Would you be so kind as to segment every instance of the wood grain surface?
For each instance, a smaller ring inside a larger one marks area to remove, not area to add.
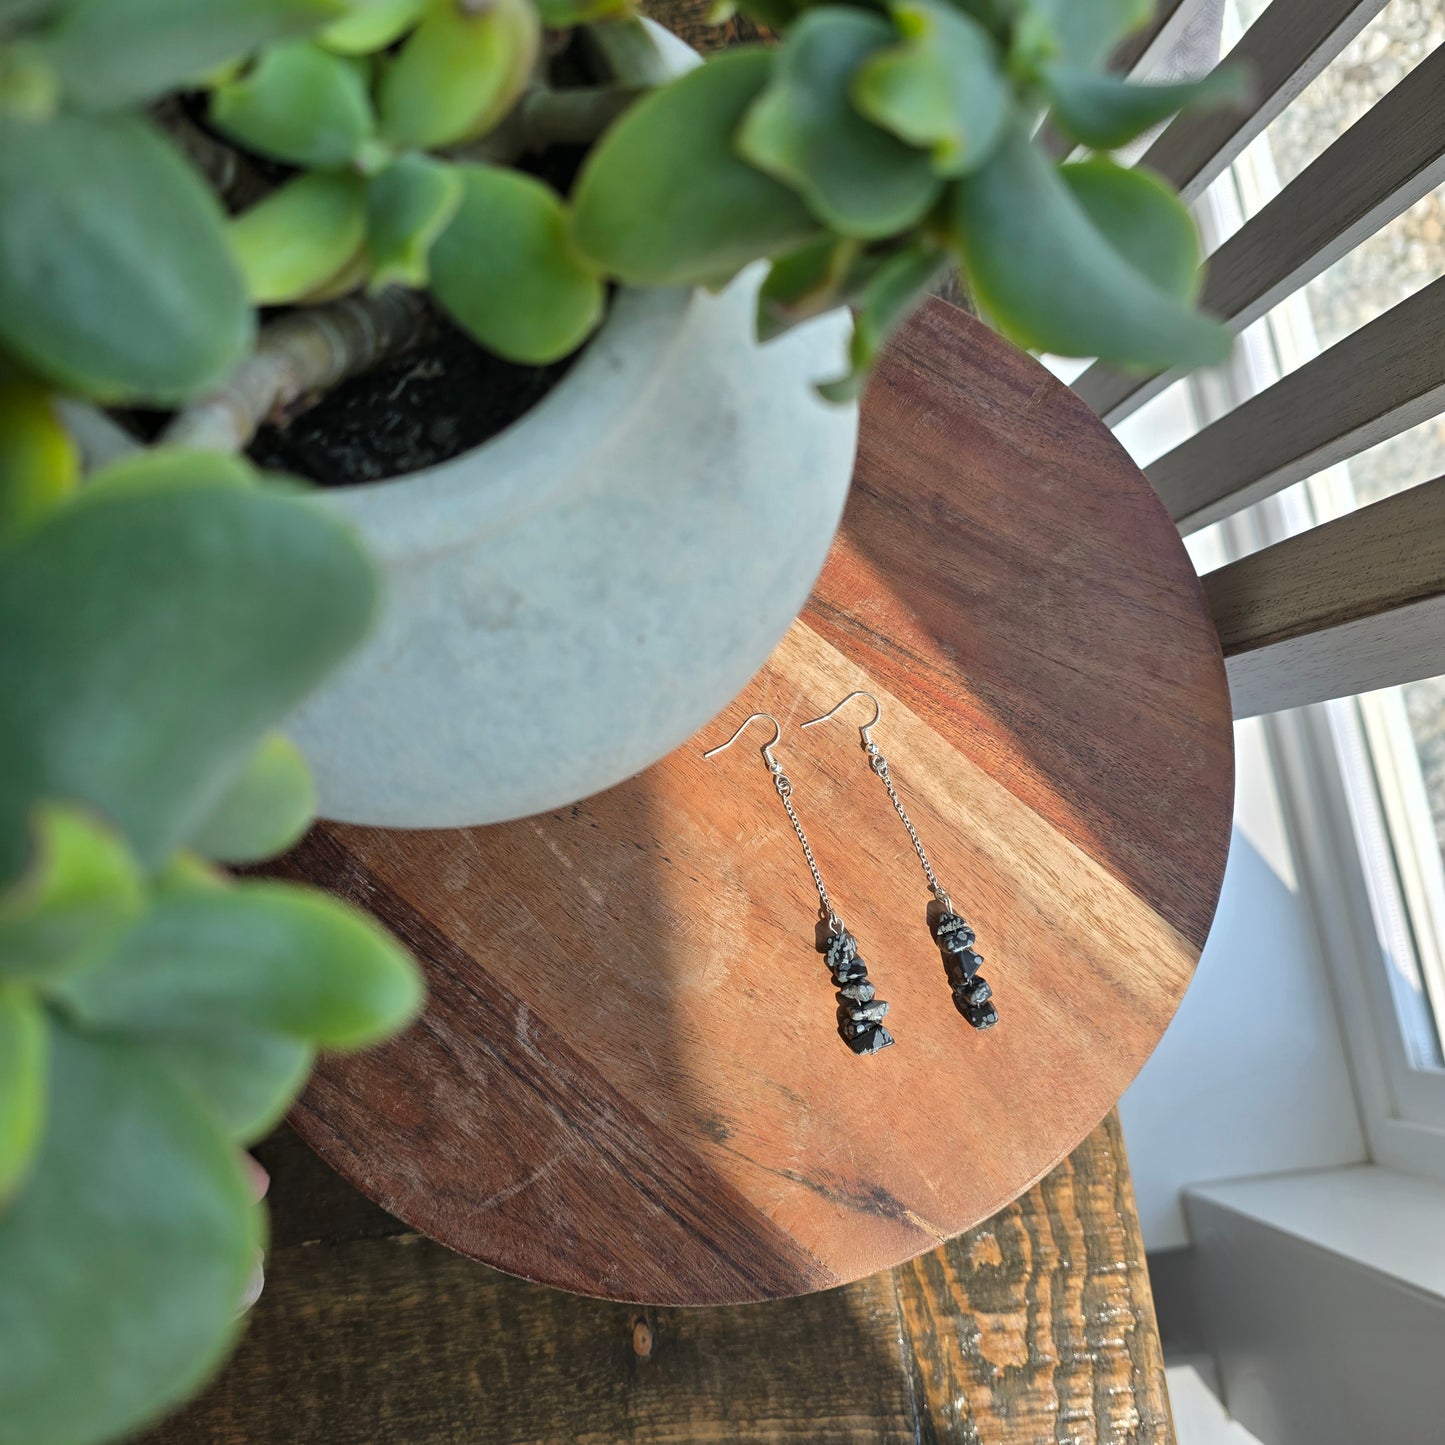
[[[838,543],[807,612],[737,703],[701,736],[632,782],[558,813],[482,830],[405,832],[322,826],[284,865],[369,907],[418,953],[432,988],[426,1016],[402,1038],[373,1052],[324,1061],[294,1116],[297,1129],[339,1171],[408,1224],[466,1254],[524,1277],[597,1296],[663,1304],[726,1303],[798,1294],[865,1277],[921,1253],[994,1213],[1061,1159],[1107,1112],[1157,1041],[1187,984],[1209,924],[1227,852],[1232,784],[1230,709],[1218,645],[1180,539],[1144,479],[1084,405],[1040,367],[946,303],[934,301],[901,333],[869,393],[853,496]],[[801,854],[754,746],[705,762],[700,752],[756,707],[775,711],[789,729],[779,750],[837,906],[860,940],[899,1043],[872,1059],[855,1058],[837,1036],[829,977],[813,947],[816,902]],[[859,686],[883,699],[879,740],[942,879],[977,929],[1003,1022],[979,1035],[955,1011],[924,919],[927,894],[907,837],[843,722],[800,735],[790,729]]]
[[[1117,1117],[1112,1115],[1067,1160],[1017,1202],[970,1232],[900,1267],[835,1290],[770,1304],[706,1310],[639,1308],[546,1290],[474,1264],[413,1233],[350,1189],[285,1130],[256,1151],[272,1173],[273,1242],[266,1288],[238,1353],[210,1391],[148,1439],[150,1445],[705,1445],[709,1442],[827,1445],[1173,1445],[1164,1371]]]

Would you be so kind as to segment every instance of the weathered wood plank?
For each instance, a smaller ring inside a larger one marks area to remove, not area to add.
[[[826,1293],[760,1306],[703,1310],[634,1308],[543,1289],[475,1265],[414,1234],[380,1235],[369,1207],[283,1130],[260,1151],[273,1168],[274,1237],[267,1286],[239,1352],[218,1381],[189,1409],[147,1438],[155,1445],[573,1445],[704,1445],[708,1442],[861,1442],[1020,1445],[1067,1439],[1074,1445],[1171,1445],[1167,1397],[1144,1260],[1117,1120],[1113,1115],[1064,1164],[998,1217],[908,1265]]]
[[[978,1442],[1167,1442],[1173,1438],[1158,1332],[1117,1115],[1113,1113],[1068,1160],[996,1219],[896,1270],[904,1331],[920,1382],[921,1440]]]
[[[1238,330],[1244,329],[1445,180],[1445,49],[1443,45],[1420,64],[1210,257],[1200,304]],[[1142,378],[1096,362],[1074,382],[1074,390],[1112,427],[1173,383],[1179,375],[1173,371]]]
[[[1445,477],[1440,477],[1250,555],[1204,577],[1204,587],[1226,653],[1236,716],[1249,716],[1445,673]]]
[[[1445,347],[1439,342],[1445,327],[1445,280],[1437,280],[1199,432],[1148,467],[1146,473],[1184,533],[1201,528],[1435,415],[1445,404]]]
[[[1383,6],[1385,0],[1274,0],[1234,47],[1229,59],[1246,67],[1254,78],[1253,107],[1247,111],[1221,110],[1187,113],[1173,120],[1148,149],[1140,163],[1165,175],[1189,201],[1197,198],[1325,67]]]

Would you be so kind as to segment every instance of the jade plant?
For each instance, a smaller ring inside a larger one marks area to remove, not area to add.
[[[1024,346],[1153,368],[1211,363],[1227,352],[1224,329],[1194,310],[1201,256],[1186,210],[1160,179],[1106,155],[1180,110],[1233,95],[1233,77],[1149,88],[1109,75],[1107,55],[1149,12],[1148,0],[743,0],[766,35],[675,75],[625,0],[0,0],[0,1445],[81,1445],[132,1430],[196,1389],[225,1355],[264,1228],[239,1153],[283,1115],[319,1049],[360,1047],[405,1025],[420,1005],[419,976],[401,948],[359,912],[302,886],[230,871],[288,848],[315,810],[306,765],[277,726],[360,640],[376,607],[376,579],[355,538],[294,479],[265,473],[243,457],[257,430],[446,324],[507,362],[538,368],[573,353],[602,322],[610,285],[723,287],[760,261],[759,339],[843,305],[856,315],[848,373],[817,379],[832,400],[857,395],[885,338],[951,266],[991,322]]]

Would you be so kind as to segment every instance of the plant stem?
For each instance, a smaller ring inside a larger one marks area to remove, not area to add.
[[[313,308],[292,311],[263,326],[256,349],[218,390],[177,413],[160,437],[159,444],[237,453],[245,449],[263,422],[282,422],[338,383],[417,343],[427,332],[431,314],[423,295],[393,286],[372,295],[359,294]]]
[[[188,160],[201,171],[228,209],[234,211],[244,209],[267,194],[273,187],[256,165],[242,153],[216,137],[189,117],[173,98],[157,106],[153,112],[154,118]]]
[[[586,145],[597,139],[642,93],[635,88],[614,86],[555,89],[539,84],[529,88],[500,125],[479,142],[455,153],[460,158],[472,158],[505,165],[524,155],[558,145]]]
[[[84,470],[89,473],[142,449],[144,445],[104,410],[78,399],[57,394],[53,402],[56,411],[79,450]]]

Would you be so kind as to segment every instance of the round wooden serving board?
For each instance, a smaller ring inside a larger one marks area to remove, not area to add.
[[[856,479],[843,530],[807,611],[737,703],[693,741],[635,780],[565,811],[490,828],[430,833],[320,826],[284,865],[370,908],[414,949],[430,976],[430,1005],[407,1035],[376,1051],[324,1060],[293,1118],[308,1143],[366,1194],[432,1238],[513,1274],[574,1291],[646,1303],[700,1304],[756,1300],[818,1290],[889,1267],[990,1216],[1071,1150],[1115,1102],[1159,1039],[1189,980],[1212,917],[1229,843],[1233,774],[1230,708],[1220,651],[1180,537],[1140,472],[1084,405],[1038,365],[944,302],[929,303],[890,350],[866,402]],[[779,751],[835,903],[859,940],[898,1043],[872,1058],[855,1058],[836,1033],[834,992],[814,942],[816,899],[800,852],[756,751],[765,729],[708,763],[699,754],[755,708],[776,712],[786,728]],[[878,740],[944,884],[976,928],[1002,1021],[978,1034],[956,1012],[924,917],[929,896],[906,835],[859,749],[855,714],[800,735],[793,727],[859,687],[883,699]]]

